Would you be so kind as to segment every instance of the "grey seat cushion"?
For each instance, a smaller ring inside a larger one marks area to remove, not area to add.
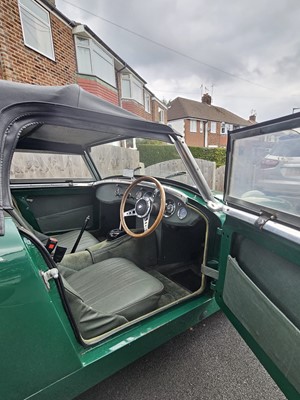
[[[80,230],[76,230],[68,232],[62,234],[54,235],[54,236],[58,241],[58,245],[67,248],[67,253],[70,253],[80,232]],[[87,231],[84,231],[77,248],[76,251],[80,251],[84,250],[89,247],[99,243],[99,241],[91,234]]]
[[[70,275],[69,273],[66,279],[69,285],[76,291],[86,305],[103,314],[117,314],[122,316],[129,320],[134,319],[156,308],[161,295],[164,289],[163,284],[158,280],[139,268],[131,262],[123,258],[112,258],[92,265]]]

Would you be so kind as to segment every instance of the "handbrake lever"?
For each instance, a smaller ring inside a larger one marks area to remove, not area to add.
[[[77,238],[73,247],[71,251],[71,253],[74,253],[76,250],[83,234],[87,226],[90,219],[90,218],[89,214],[85,219],[84,223]]]

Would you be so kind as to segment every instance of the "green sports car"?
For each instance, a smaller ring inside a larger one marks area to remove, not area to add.
[[[291,194],[284,186],[284,177],[278,191],[265,190],[257,170],[272,148],[293,134],[292,146],[300,147],[300,113],[238,130],[229,133],[224,198],[215,197],[181,135],[169,126],[145,121],[84,91],[75,85],[63,87],[42,87],[0,81],[0,307],[1,399],[71,399],[171,338],[201,321],[221,308],[289,399],[300,398],[300,202],[300,179],[293,176],[296,188]],[[136,146],[154,143],[157,152],[167,149],[177,156],[165,163],[145,166],[141,161]]]

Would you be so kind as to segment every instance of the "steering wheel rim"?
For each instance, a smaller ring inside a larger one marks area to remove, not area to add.
[[[120,208],[120,217],[121,225],[126,233],[130,236],[136,238],[140,238],[145,237],[151,234],[157,227],[161,221],[163,217],[165,208],[166,200],[165,191],[163,187],[159,181],[152,177],[145,176],[138,178],[128,186],[122,197]],[[160,193],[160,206],[158,214],[156,218],[151,227],[148,227],[149,220],[152,208],[153,203],[153,199],[148,201],[144,199],[144,204],[138,205],[143,212],[146,206],[146,211],[142,214],[138,214],[137,207],[139,200],[135,203],[135,208],[125,212],[125,205],[129,194],[136,185],[143,181],[150,181],[154,183],[157,189]],[[124,219],[129,216],[135,216],[143,219],[144,231],[140,233],[136,233],[130,230],[127,225]]]

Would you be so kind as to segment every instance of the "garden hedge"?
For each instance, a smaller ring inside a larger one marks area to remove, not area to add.
[[[144,163],[146,167],[154,164],[173,159],[178,159],[179,155],[174,147],[169,145],[141,144],[137,144],[137,147],[140,153],[140,162]],[[191,152],[195,158],[197,158],[216,162],[216,166],[218,167],[225,164],[226,158],[226,148],[210,148],[190,147]]]

